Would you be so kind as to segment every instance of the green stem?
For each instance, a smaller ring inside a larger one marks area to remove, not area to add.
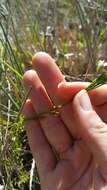
[[[60,111],[63,107],[69,103],[70,102],[67,102],[61,105],[54,106],[56,105],[54,105],[52,109],[42,112],[36,115],[35,117],[24,119],[24,121],[32,120],[36,120],[46,117],[47,115],[58,116],[60,115]],[[107,73],[105,70],[105,72],[101,74],[98,78],[94,79],[92,82],[85,90],[88,92],[91,90],[95,89],[103,85],[104,84],[106,84],[107,80]],[[30,91],[29,91],[27,96],[28,98],[28,94],[29,96],[32,89],[30,89]],[[24,105],[23,103],[23,105],[22,108]],[[20,112],[21,114],[21,111]]]

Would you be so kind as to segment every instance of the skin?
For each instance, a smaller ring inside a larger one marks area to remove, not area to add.
[[[57,105],[67,103],[63,107],[60,112],[60,116],[56,117],[48,114],[47,116],[41,119],[37,120],[28,120],[25,125],[29,142],[31,149],[33,155],[36,161],[41,183],[41,190],[98,190],[107,189],[107,124],[106,126],[107,118],[107,86],[105,85],[95,90],[92,90],[88,95],[84,89],[87,87],[88,83],[84,83],[76,82],[71,83],[65,82],[64,77],[52,58],[47,54],[42,52],[35,55],[32,61],[33,65],[33,69],[28,71],[24,75],[23,80],[24,84],[27,90],[33,86],[30,96],[25,105],[23,111],[24,116],[28,119],[33,117],[37,114],[47,110],[51,109],[53,105]]]

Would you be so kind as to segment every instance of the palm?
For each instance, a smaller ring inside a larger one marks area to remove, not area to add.
[[[44,177],[43,178],[43,190],[47,189],[58,190],[74,190],[79,189],[81,190],[88,189],[90,185],[92,173],[93,171],[93,164],[90,156],[88,152],[89,151],[85,149],[87,148],[81,143],[83,142],[77,142],[77,145],[75,142],[74,149],[76,150],[73,150],[73,148],[70,149],[63,155],[64,159],[60,159],[60,160],[57,164],[55,170],[50,173],[49,173]],[[81,159],[77,159],[80,155]],[[51,187],[52,185],[53,183],[53,188]]]
[[[28,137],[29,139],[31,149],[36,160],[41,182],[42,190],[65,190],[88,189],[92,181],[91,177],[93,172],[94,165],[92,156],[86,144],[85,144],[78,131],[78,125],[75,118],[73,114],[73,107],[72,102],[62,108],[60,115],[60,117],[56,117],[49,115],[42,119],[38,122],[33,120],[26,124]],[[24,110],[26,116],[29,117],[36,116],[34,115],[43,112],[52,108],[53,104],[57,105],[61,103],[66,103],[59,98],[58,89],[58,84],[64,80],[63,76],[54,62],[49,56],[40,54],[33,59],[33,64],[36,69],[38,76],[35,71],[29,71],[25,74],[24,79],[25,84],[29,89],[29,86],[33,86],[30,96],[31,101],[26,102],[25,112]],[[72,97],[75,93],[75,89],[72,93]]]

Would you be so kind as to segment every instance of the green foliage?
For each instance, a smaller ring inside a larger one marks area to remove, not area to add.
[[[107,71],[106,71],[102,73],[98,78],[94,79],[90,85],[85,89],[88,91],[89,91],[98,87],[102,86],[102,85],[107,83]]]
[[[38,51],[45,51],[51,54],[55,58],[58,65],[64,74],[73,76],[75,80],[79,77],[92,79],[94,75],[98,72],[97,63],[107,60],[107,54],[105,52],[107,45],[106,40],[107,18],[107,5],[106,0],[89,0],[72,1],[66,0],[62,1],[62,0],[57,1],[51,0],[35,0],[28,1],[20,0],[2,0],[0,3],[0,97],[0,141],[0,161],[1,165],[0,168],[3,178],[6,190],[17,189],[22,189],[26,188],[24,185],[29,182],[30,170],[25,168],[24,157],[26,151],[23,146],[23,138],[24,134],[23,119],[21,118],[17,121],[18,114],[22,104],[22,101],[25,97],[25,91],[22,82],[23,73],[32,67],[31,59],[33,54]],[[87,90],[94,88],[106,82],[106,74],[104,73],[97,79],[95,79],[91,86]],[[35,183],[38,183],[37,172],[36,175]],[[31,159],[28,160],[31,166]],[[87,77],[90,73],[91,78]]]

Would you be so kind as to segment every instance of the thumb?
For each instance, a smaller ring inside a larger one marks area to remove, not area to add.
[[[79,132],[82,139],[86,142],[92,153],[96,163],[100,169],[101,172],[106,181],[107,181],[107,126],[101,119],[93,109],[91,102],[87,93],[85,90],[83,90],[77,94],[74,99],[73,102],[74,116],[76,120],[78,127]]]

